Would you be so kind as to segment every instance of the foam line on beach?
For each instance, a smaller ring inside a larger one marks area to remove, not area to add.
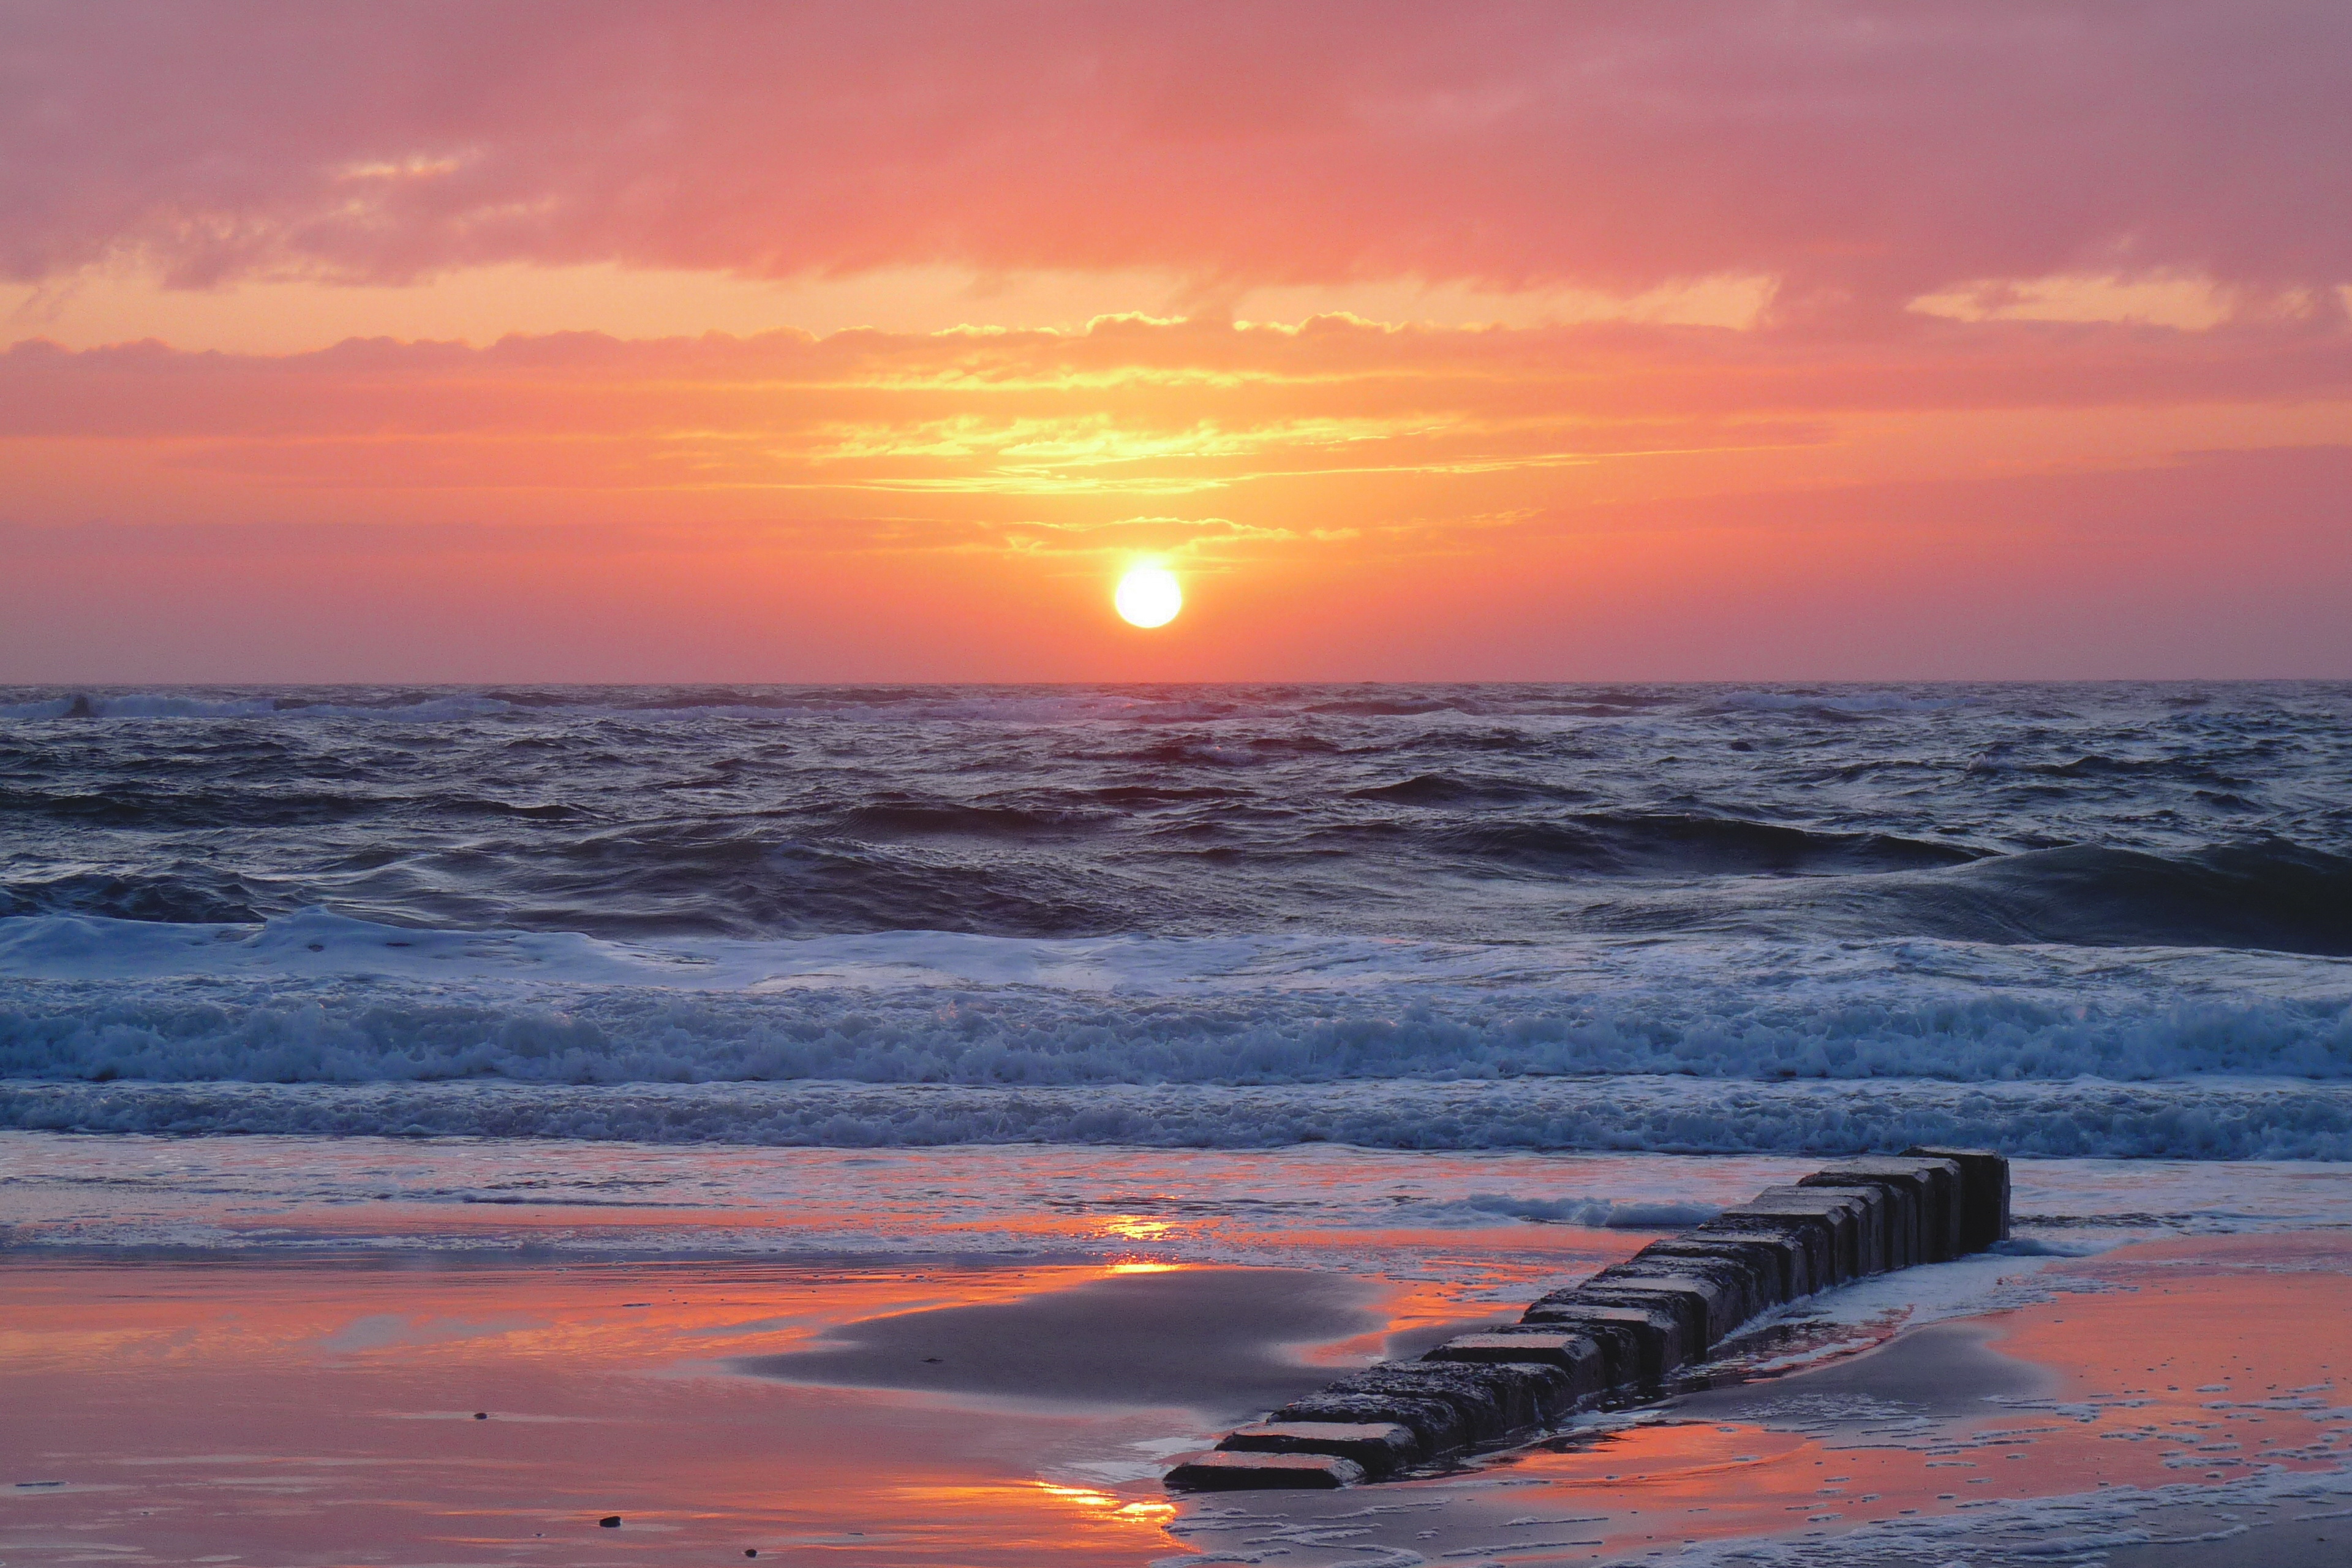
[[[87,1083],[0,1078],[0,1129],[101,1133],[525,1138],[748,1147],[919,1148],[965,1144],[1043,1144],[1268,1150],[1324,1143],[1374,1150],[1601,1151],[1832,1156],[1916,1143],[2001,1147],[2022,1158],[2342,1161],[2352,1158],[2352,1085],[2290,1079],[2200,1078],[2158,1083],[1914,1080],[1751,1082],[1663,1076],[1412,1081],[1374,1078],[1338,1084],[1017,1086],[824,1081],[528,1084],[489,1078],[453,1082],[152,1082],[127,1076]]]
[[[1679,1370],[1703,1363],[1762,1316],[1793,1300],[1888,1272],[1979,1253],[2009,1238],[2011,1175],[2005,1156],[1981,1150],[1914,1146],[1900,1156],[1855,1158],[1764,1193],[1530,1305],[1517,1323],[1455,1337],[1412,1362],[1384,1363],[1349,1375],[1227,1435],[1213,1451],[1190,1457],[1167,1473],[1166,1484],[1178,1490],[1335,1488],[1400,1476],[1444,1463],[1468,1451],[1523,1445],[1595,1405],[1659,1392]]]

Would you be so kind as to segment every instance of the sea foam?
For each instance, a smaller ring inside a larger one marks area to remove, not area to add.
[[[310,910],[257,925],[192,926],[58,916],[0,920],[0,1077],[65,1083],[422,1085],[459,1080],[541,1086],[862,1084],[1064,1091],[1055,1102],[829,1100],[664,1101],[645,1114],[697,1136],[871,1141],[1081,1136],[1250,1144],[1309,1136],[1425,1147],[1641,1146],[1804,1151],[2001,1131],[2057,1152],[2280,1154],[2339,1147],[2352,1065],[2352,965],[2342,961],[2193,950],[2087,954],[2081,950],[1910,941],[1878,944],[1596,941],[1534,946],[1325,937],[1022,939],[926,931],[774,941],[606,942],[573,933],[420,931]],[[89,1097],[24,1091],[16,1101],[19,1126],[81,1118],[249,1116],[260,1101],[102,1112]],[[1090,1109],[1082,1089],[1349,1089],[1272,1096],[1221,1128],[1200,1100],[1104,1097]],[[572,1132],[569,1102],[507,1100],[484,1115]],[[1824,1101],[1754,1095],[1803,1083],[1871,1087],[1870,1110],[1844,1087]],[[1408,1093],[1454,1084],[1482,1086],[1439,1117]],[[469,1117],[437,1100],[426,1123],[462,1131]],[[2007,1085],[2048,1087],[2040,1100],[1982,1099]],[[2267,1131],[2247,1124],[2254,1103],[2284,1120]]]
[[[1942,1142],[1999,1147],[2022,1158],[2332,1161],[2352,1159],[2352,1085],[2250,1079],[1959,1085],[1912,1080],[1767,1084],[1650,1077],[1437,1083],[1396,1080],[1313,1085],[1024,1087],[820,1082],[583,1085],[488,1081],[341,1084],[0,1082],[0,1127],[52,1131],[425,1137],[556,1138],[605,1142],[863,1148],[1026,1143],[1248,1150],[1329,1143],[1372,1150],[1837,1154]],[[1586,1224],[1608,1217],[1578,1207],[1557,1217]]]

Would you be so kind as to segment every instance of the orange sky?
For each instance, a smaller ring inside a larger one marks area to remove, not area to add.
[[[0,65],[0,680],[1010,679],[2351,675],[2351,221],[2342,202],[2352,20],[2326,5],[1706,6],[1646,18],[1610,6],[877,5],[822,16],[759,5],[16,7]],[[1185,580],[1186,613],[1148,634],[1111,616],[1112,580],[1148,555]]]

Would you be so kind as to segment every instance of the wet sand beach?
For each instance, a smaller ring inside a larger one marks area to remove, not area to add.
[[[1197,1157],[1190,1229],[1142,1205],[1097,1213],[1056,1199],[1057,1159],[1111,1186],[1116,1152],[979,1150],[859,1167],[838,1151],[751,1155],[732,1187],[676,1150],[677,1178],[615,1207],[616,1183],[651,1184],[649,1156],[484,1143],[342,1149],[350,1186],[268,1196],[269,1167],[331,1169],[317,1146],[18,1138],[6,1144],[13,1236],[0,1271],[0,1561],[289,1564],[778,1561],[806,1563],[1724,1563],[2336,1562],[2352,1500],[2352,1402],[2337,1391],[2352,1302],[2352,1247],[2324,1167],[2238,1168],[2225,1192],[2210,1169],[2021,1164],[2016,1252],[1910,1270],[1816,1300],[1742,1343],[1675,1399],[1591,1418],[1539,1447],[1481,1458],[1450,1475],[1336,1493],[1171,1497],[1157,1479],[1171,1459],[1343,1367],[1417,1350],[1640,1246],[1654,1230],[1544,1223],[1373,1225],[1384,1212],[1480,1214],[1447,1189],[1536,1181],[1705,1201],[1717,1179],[1706,1160],[1365,1156],[1349,1151]],[[958,1185],[1015,1187],[1032,1228],[947,1221]],[[529,1159],[539,1205],[485,1204],[484,1171]],[[1313,1193],[1320,1172],[1327,1199],[1251,1215],[1256,1182]],[[784,1176],[812,1194],[803,1213],[750,1201]],[[1729,1161],[1725,1187],[1755,1186],[1758,1162]],[[997,1251],[949,1250],[970,1229],[994,1235]]]

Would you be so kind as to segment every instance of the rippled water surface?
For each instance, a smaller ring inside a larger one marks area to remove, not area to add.
[[[192,921],[255,921],[314,903],[402,923],[656,935],[774,936],[919,929],[1024,936],[1315,931],[1510,940],[1567,932],[1753,931],[2252,946],[2352,952],[2352,688],[2074,686],[1752,691],[1706,688],[657,689],[0,695],[0,809],[8,826],[5,910]]]
[[[647,1095],[610,1103],[603,1135],[838,1142],[1086,1137],[1094,1085],[1103,1138],[1264,1142],[1327,1134],[1406,1146],[1584,1143],[1621,1125],[1633,1146],[1814,1150],[1914,1134],[1996,1136],[2059,1152],[2352,1156],[2352,686],[2281,684],[1821,688],[1356,687],[36,690],[0,691],[0,1115],[18,1125],[349,1130],[359,1101],[261,1093],[257,1086],[508,1084],[509,1094],[374,1107],[427,1129],[598,1133],[558,1085],[968,1086],[1016,1102],[797,1101],[782,1119]],[[1998,1090],[2083,1079],[2171,1086],[2127,1112],[2095,1093],[2019,1108]],[[1837,1104],[1755,1101],[1773,1085],[1877,1079],[1864,1128]],[[1446,1082],[1497,1085],[1490,1114],[1427,1101]],[[1021,1088],[1082,1100],[1038,1110]]]

